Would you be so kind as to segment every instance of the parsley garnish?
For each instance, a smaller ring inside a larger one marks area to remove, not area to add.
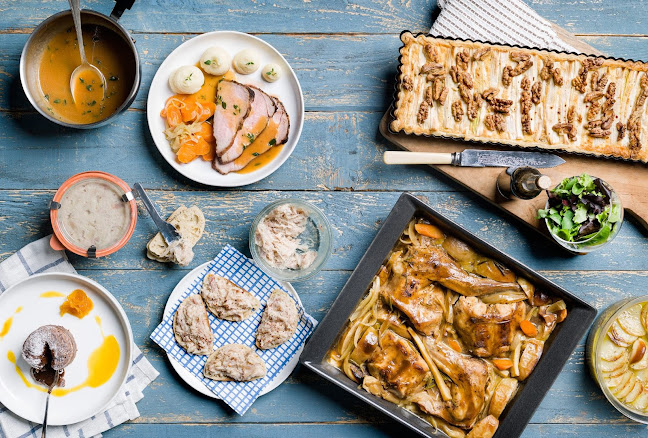
[[[255,135],[251,133],[247,133],[246,135],[247,137],[250,141],[251,144],[254,141],[255,137]]]
[[[58,104],[61,102],[60,99],[55,99],[53,102],[53,103]]]
[[[45,93],[44,98],[49,101],[49,96],[50,95],[46,94]]]
[[[273,67],[270,71],[266,72],[266,75],[271,76],[276,76],[276,71],[275,73],[274,69]]]
[[[97,101],[96,103],[96,100],[92,100],[94,101],[88,102],[89,107],[90,106],[92,106],[96,105]]]
[[[227,105],[225,101],[222,101],[221,104],[223,109],[226,109]]]
[[[207,60],[203,62],[205,63],[203,64],[207,65],[211,65],[212,61],[211,60]]]
[[[270,140],[268,144],[271,146],[274,146],[276,143],[276,139],[274,138]]]
[[[86,87],[86,88],[88,91],[92,91],[93,89],[92,85],[88,84]]]
[[[253,61],[249,61],[251,62],[246,63],[246,65],[254,65],[254,62]]]
[[[191,80],[193,73],[191,73],[186,79],[185,77],[185,81],[187,81]]]
[[[252,153],[253,156],[257,156],[261,155],[257,152]]]
[[[79,78],[80,82],[83,83],[85,82],[83,78]]]

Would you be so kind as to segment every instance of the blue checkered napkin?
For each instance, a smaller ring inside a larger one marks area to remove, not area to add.
[[[204,383],[206,387],[222,399],[240,415],[243,415],[258,397],[260,393],[287,365],[315,328],[317,321],[305,312],[304,308],[296,302],[300,318],[295,334],[290,340],[274,349],[260,350],[255,347],[256,332],[267,300],[274,289],[286,290],[242,254],[228,244],[191,283],[151,335],[150,338],[176,359],[187,369]],[[253,316],[243,321],[235,322],[217,319],[209,312],[210,325],[215,335],[215,347],[219,348],[227,344],[244,344],[254,349],[265,362],[267,370],[266,377],[250,382],[224,382],[207,379],[203,375],[203,368],[208,356],[190,355],[176,343],[173,331],[173,317],[181,302],[190,294],[200,294],[204,277],[209,273],[222,276],[255,295],[262,304],[261,309]]]

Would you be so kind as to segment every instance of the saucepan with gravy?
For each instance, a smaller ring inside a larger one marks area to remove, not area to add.
[[[141,80],[140,62],[136,48],[128,33],[117,21],[124,9],[130,8],[135,0],[118,0],[110,17],[91,10],[81,10],[82,31],[87,60],[102,72],[106,79],[105,85],[94,78],[80,74],[74,100],[70,86],[70,78],[75,68],[81,64],[77,38],[72,17],[71,11],[63,11],[48,18],[35,29],[23,49],[20,64],[20,75],[23,88],[27,97],[36,110],[49,120],[63,126],[82,129],[94,128],[108,123],[113,117],[127,109],[135,99]]]

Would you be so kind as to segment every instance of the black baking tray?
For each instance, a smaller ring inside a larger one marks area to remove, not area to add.
[[[564,149],[547,147],[545,148],[515,145],[503,142],[482,140],[457,136],[453,136],[434,133],[435,134],[409,134],[402,130],[396,131],[391,128],[391,121],[396,119],[394,113],[398,96],[402,72],[402,56],[400,52],[404,44],[399,49],[398,65],[396,79],[394,83],[393,97],[393,101],[388,111],[390,119],[387,125],[389,132],[396,134],[401,133],[415,136],[468,142],[479,145],[503,147],[516,150],[531,151],[550,153],[555,153],[610,160],[632,163],[648,164],[646,162],[635,159],[584,152],[569,151]],[[569,51],[563,51],[527,46],[497,42],[486,41],[478,39],[468,39],[457,37],[437,36],[427,33],[421,32],[415,33],[408,30],[403,30],[400,35],[399,40],[404,33],[411,33],[415,39],[422,35],[431,38],[452,41],[483,44],[544,52],[548,54],[562,54],[578,56],[583,56],[587,58],[600,58],[606,60],[625,62],[646,64],[645,62],[631,59],[599,55],[594,55]]]
[[[328,312],[307,344],[300,358],[302,364],[327,380],[359,398],[376,409],[426,437],[445,437],[446,435],[415,414],[373,395],[361,388],[341,371],[326,362],[329,351],[335,344],[349,317],[369,289],[375,276],[412,218],[416,216],[424,217],[447,233],[465,241],[478,252],[499,261],[528,279],[547,294],[564,299],[568,309],[568,316],[554,331],[546,343],[543,354],[535,369],[523,384],[517,394],[499,418],[500,424],[495,437],[500,438],[518,437],[522,433],[534,412],[555,380],[579,341],[587,331],[596,316],[596,309],[572,294],[443,216],[431,207],[409,193],[403,193],[400,197],[371,244]]]

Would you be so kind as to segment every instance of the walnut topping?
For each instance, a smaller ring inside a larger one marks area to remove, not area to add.
[[[458,68],[462,70],[467,70],[468,68],[468,64],[470,60],[470,54],[466,51],[465,50],[458,53],[457,52],[456,59],[456,63]]]
[[[531,88],[532,102],[537,105],[541,101],[542,93],[542,82],[538,81],[536,81]]]
[[[490,104],[497,94],[498,94],[499,90],[495,88],[489,88],[483,92],[482,93],[482,97]]]
[[[551,61],[546,61],[540,72],[540,78],[545,81],[549,80],[552,77],[554,68],[554,63]]]
[[[464,114],[464,111],[462,106],[461,101],[457,100],[452,103],[451,110],[453,117],[456,122],[460,122]]]
[[[591,77],[591,88],[593,91],[597,91],[599,90],[598,85],[598,79],[599,75],[598,71],[593,71]]]
[[[589,121],[596,119],[596,118],[600,112],[601,108],[602,105],[600,101],[594,101],[590,106],[587,113],[586,118]]]
[[[528,77],[524,77],[522,80],[520,85],[523,90],[528,91],[529,91],[531,86],[530,81]]]
[[[511,74],[513,69],[509,66],[506,66],[503,71],[502,76],[502,81],[503,85],[508,86],[511,84],[512,78],[512,74]]]
[[[429,62],[428,62],[421,67],[420,73],[423,74],[428,74],[431,76],[440,76],[446,74],[445,69],[443,65],[439,63]]]
[[[494,111],[499,113],[508,114],[510,110],[510,108],[513,102],[510,100],[498,98],[494,98],[490,103],[493,110]]]
[[[588,131],[588,135],[592,137],[599,138],[607,138],[610,136],[611,132],[610,130],[603,130],[603,129],[599,127],[600,128],[594,128]]]
[[[501,133],[505,131],[505,121],[504,117],[500,114],[488,114],[484,119],[484,124],[488,130],[493,131],[498,130],[496,131]]]
[[[614,119],[614,113],[611,109],[607,109],[609,110],[603,112],[601,119],[602,123],[601,128],[605,130],[610,129],[613,123]]]
[[[443,105],[447,97],[449,90],[445,85],[444,85],[443,89],[438,99],[438,102]]]
[[[567,117],[567,122],[573,124],[575,120],[576,116],[576,111],[574,106],[572,105],[568,108]]]
[[[457,67],[455,66],[451,66],[449,72],[452,79],[455,83],[459,82],[458,74],[459,72]]]
[[[611,82],[608,86],[606,94],[606,98],[609,99],[615,98],[614,97],[616,90],[616,84],[615,82]]]
[[[432,86],[428,86],[425,92],[424,101],[427,102],[430,107],[433,103],[434,98],[433,95],[433,88]]]
[[[472,121],[473,120],[477,117],[477,113],[479,108],[479,106],[476,99],[474,98],[479,95],[475,93],[475,95],[468,103],[467,109],[467,113],[468,119]]]
[[[473,53],[472,58],[473,61],[478,61],[482,60],[485,56],[491,52],[491,48],[489,47],[485,47],[480,49],[479,49]]]
[[[641,130],[641,113],[638,111],[634,111],[631,115],[627,123],[627,130],[629,139],[629,143],[628,145],[632,155],[636,154],[637,152],[641,150],[640,136]]]
[[[429,103],[425,100],[421,102],[418,113],[417,114],[417,120],[419,124],[423,123],[428,117],[429,113],[429,107],[430,107]]]
[[[458,87],[460,97],[464,102],[469,103],[472,99],[472,97],[470,91],[467,86],[462,83],[460,83]]]
[[[596,91],[605,89],[605,87],[608,81],[608,77],[607,73],[604,73],[598,80],[596,87]]]
[[[473,98],[478,107],[481,106],[484,100],[481,94],[477,92],[475,92],[473,96]]]
[[[605,92],[601,91],[593,91],[587,93],[584,98],[584,102],[590,102],[595,101],[603,97]]]
[[[588,58],[583,61],[576,77],[572,79],[572,83],[573,87],[577,89],[581,93],[585,93],[587,81],[588,73],[591,70],[600,67],[603,63],[604,60],[601,58]],[[597,78],[598,78],[598,73],[596,74]],[[598,80],[597,82],[597,88],[598,86]]]
[[[585,92],[586,83],[585,82],[582,78],[581,76],[576,76],[576,77],[572,79],[572,86],[580,92],[583,93]]]
[[[432,85],[432,89],[433,99],[437,101],[439,101],[441,95],[445,88],[445,79],[441,77],[436,77],[433,82]]]
[[[618,132],[617,141],[621,141],[624,137],[626,132],[626,127],[623,123],[619,121],[616,125],[617,131]]]
[[[531,127],[531,119],[530,112],[532,105],[532,101],[530,89],[530,81],[525,77],[522,81],[521,85],[523,90],[521,93],[520,103],[521,105],[521,122],[524,133],[529,135],[533,133]]]
[[[564,84],[564,80],[560,68],[554,68],[552,74],[554,82],[557,86],[561,86]]]
[[[602,120],[595,120],[587,123],[584,126],[586,130],[590,130],[601,127],[602,123]]]
[[[517,62],[530,60],[531,56],[528,54],[524,52],[520,51],[515,51],[510,53],[510,59]]]
[[[438,52],[437,47],[430,43],[426,43],[424,46],[424,52],[427,58],[432,62],[438,62]]]
[[[473,87],[473,80],[471,74],[466,71],[461,74],[461,80],[466,87],[470,89],[474,88]]]
[[[572,123],[561,123],[553,126],[552,128],[555,132],[559,133],[563,133],[567,135],[568,139],[571,141],[575,141],[577,137],[577,131],[576,126]]]
[[[413,82],[411,78],[409,76],[405,75],[404,75],[402,79],[402,86],[405,90],[410,91],[414,90],[413,89]]]

